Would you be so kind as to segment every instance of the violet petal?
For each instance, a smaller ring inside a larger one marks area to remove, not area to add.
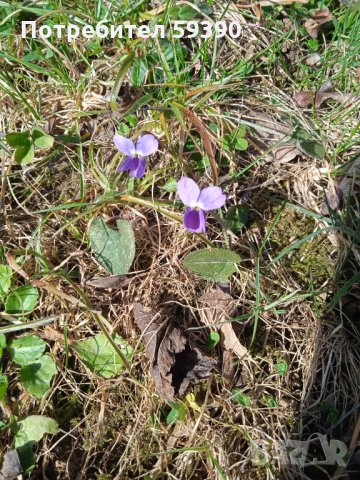
[[[179,197],[184,204],[185,205],[192,208],[196,206],[197,202],[200,192],[200,190],[196,183],[191,179],[187,177],[182,177],[179,181],[177,185],[177,192]]]
[[[136,167],[131,169],[130,172],[131,175],[136,178],[142,178],[144,175],[146,167],[146,160],[141,158],[137,158],[137,162],[138,160]]]
[[[117,148],[125,155],[134,157],[135,153],[135,146],[132,140],[117,134],[115,134],[113,138],[114,143]]]
[[[138,166],[138,159],[137,157],[127,156],[124,161],[121,165],[118,170],[118,172],[123,172],[128,170],[131,171],[135,169],[136,170]]]
[[[154,135],[150,134],[143,134],[138,140],[135,145],[136,151],[137,154],[144,157],[150,155],[154,153],[158,150],[158,141]]]
[[[191,232],[198,233],[205,233],[206,223],[206,219],[204,211],[188,208],[184,214],[183,223],[184,227]]]
[[[221,187],[212,186],[206,188],[201,191],[198,200],[198,205],[202,210],[207,211],[218,209],[224,205],[226,201],[226,197],[223,193]]]

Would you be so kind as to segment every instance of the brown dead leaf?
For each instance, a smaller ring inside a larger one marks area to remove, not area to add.
[[[321,206],[321,213],[324,215],[328,215],[330,210],[336,211],[344,208],[346,202],[354,193],[354,189],[355,185],[359,186],[360,168],[360,157],[357,157],[350,165],[345,172],[343,176],[337,179],[325,193],[325,198]]]
[[[271,151],[271,155],[274,160],[283,163],[289,162],[301,154],[297,146],[284,140],[286,136],[291,130],[291,125],[284,124],[285,122],[277,120],[265,113],[251,110],[241,118],[245,120],[264,128],[259,128],[258,134],[264,144],[264,149],[271,149],[271,145],[275,145]]]
[[[313,38],[317,38],[317,37],[322,25],[331,21],[332,21],[332,15],[330,11],[326,8],[317,11],[314,15],[307,20],[306,19],[305,25],[304,25],[309,35]]]
[[[226,388],[230,389],[234,386],[235,380],[235,376],[238,369],[238,365],[236,364],[237,356],[233,352],[228,350],[224,350],[222,360],[222,377],[224,381]]]
[[[305,58],[305,62],[308,66],[312,67],[320,63],[321,59],[321,57],[318,53],[314,53],[309,55]]]
[[[228,294],[221,291],[222,290],[211,289],[200,297],[199,301],[205,304],[205,307],[202,312],[202,318],[206,324],[220,330],[222,337],[222,343],[225,349],[233,352],[241,359],[250,358],[249,350],[241,344],[234,331],[233,326],[230,320],[234,312],[234,299]]]
[[[272,152],[275,158],[275,160],[279,161],[281,163],[286,163],[293,160],[296,156],[300,155],[300,153],[296,145],[292,144],[285,144],[274,148]]]
[[[314,104],[314,108],[319,108],[322,106],[323,102],[329,99],[345,104],[349,104],[352,103],[358,99],[354,94],[350,93],[328,92],[321,92],[301,91],[294,95],[293,99],[299,107],[304,108],[310,108]]]
[[[2,467],[0,471],[0,480],[14,480],[21,474],[23,470],[20,461],[18,453],[16,449],[11,449],[6,452],[4,456],[3,461]]]
[[[142,332],[145,345],[146,353],[151,363],[151,373],[157,390],[160,395],[170,400],[174,400],[175,396],[180,396],[184,394],[190,385],[196,384],[202,380],[207,378],[211,375],[211,371],[216,367],[216,361],[202,354],[199,349],[191,345],[182,329],[174,326],[162,318],[160,314],[156,314],[150,309],[138,303],[134,303],[134,315],[136,324]]]
[[[221,331],[223,338],[223,345],[226,350],[232,351],[241,359],[249,356],[249,352],[246,347],[241,344],[234,331],[232,324],[229,322],[222,324]]]
[[[101,277],[94,277],[93,279],[86,281],[86,285],[99,289],[111,289],[116,288],[125,283],[128,279],[126,275],[109,275],[111,276]]]
[[[325,192],[325,198],[322,204],[321,209],[321,213],[324,215],[328,215],[330,211],[337,211],[343,208],[343,200],[344,202],[343,194],[341,190],[337,185],[333,185],[332,187]]]

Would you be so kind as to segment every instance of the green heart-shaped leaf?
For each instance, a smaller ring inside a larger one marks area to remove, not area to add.
[[[40,399],[47,393],[50,388],[50,383],[53,377],[57,372],[56,366],[52,358],[48,355],[43,355],[34,362],[24,366],[21,368],[20,375],[21,383],[27,392],[35,397]]]
[[[249,206],[245,204],[241,204],[230,208],[227,213],[225,218],[227,226],[237,235],[244,227],[248,221],[249,217]]]
[[[72,344],[72,348],[76,351],[80,358],[92,371],[105,378],[111,378],[122,372],[123,368],[123,360],[103,333],[95,336]],[[115,343],[121,348],[124,355],[127,359],[130,359],[133,351],[132,347],[120,336],[116,335],[114,338]]]
[[[35,457],[33,451],[33,446],[42,439],[45,434],[55,434],[59,432],[59,428],[58,424],[54,419],[41,415],[31,415],[22,420],[19,421],[12,427],[15,432],[14,445],[18,452],[23,470],[27,471],[35,465]]]
[[[319,142],[315,140],[302,140],[297,143],[298,149],[304,153],[304,154],[314,158],[322,160],[325,156],[326,155],[326,151],[322,143]]]
[[[21,286],[11,292],[6,301],[5,305],[5,309],[7,313],[14,314],[25,314],[32,311],[36,307],[39,295],[38,288],[31,286]]]
[[[13,147],[14,148],[23,147],[27,145],[29,141],[29,131],[24,131],[26,132],[15,133],[17,132],[7,134],[5,138],[9,146]]]
[[[0,299],[3,299],[8,292],[11,286],[12,270],[9,266],[0,264]]]
[[[41,149],[45,149],[50,148],[53,146],[54,141],[54,137],[45,133],[42,129],[38,127],[34,127],[32,131],[32,139],[35,146]]]
[[[41,357],[44,352],[46,348],[46,342],[39,337],[35,335],[27,335],[13,340],[9,343],[8,348],[10,355],[14,362],[18,363],[19,365],[24,366],[34,362]]]
[[[27,140],[23,146],[20,146],[16,148],[15,155],[15,162],[20,165],[25,165],[31,163],[34,159],[34,147],[30,140]]]
[[[129,272],[135,256],[135,237],[130,223],[124,220],[118,220],[117,223],[118,230],[113,230],[106,225],[102,217],[96,217],[90,225],[89,234],[90,245],[96,259],[106,270],[115,275],[121,275]]]

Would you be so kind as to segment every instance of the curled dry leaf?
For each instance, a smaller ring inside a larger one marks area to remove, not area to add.
[[[119,286],[124,284],[128,279],[125,275],[109,275],[111,276],[101,277],[95,277],[90,280],[86,281],[86,285],[99,289],[111,289],[119,287]]]
[[[292,160],[297,156],[301,153],[300,152],[296,145],[292,144],[285,144],[274,148],[272,152],[276,160],[280,163],[286,163]]]
[[[330,99],[344,104],[349,104],[354,102],[358,100],[358,99],[354,94],[350,93],[328,92],[319,92],[303,91],[294,95],[293,99],[299,107],[304,108],[310,108],[314,104],[314,108],[319,108],[322,106],[323,102]]]
[[[305,62],[308,66],[312,67],[320,63],[321,59],[320,55],[318,53],[314,53],[309,55],[305,58]]]
[[[224,350],[223,354],[222,363],[222,377],[224,381],[225,386],[230,389],[234,386],[236,375],[238,368],[237,362],[238,358],[232,351]]]
[[[357,157],[349,166],[342,177],[336,180],[334,184],[325,192],[325,198],[321,206],[321,213],[324,215],[329,215],[330,210],[335,211],[343,209],[347,200],[354,194],[354,187],[360,183],[358,179],[360,176],[360,157]]]
[[[142,332],[145,345],[146,353],[151,363],[151,373],[157,390],[160,395],[170,400],[174,400],[176,397],[184,394],[189,386],[197,383],[209,377],[217,362],[201,353],[201,351],[190,343],[183,330],[172,325],[158,314],[138,303],[134,304],[135,323]]]
[[[241,344],[235,333],[230,319],[234,312],[234,299],[228,294],[221,291],[222,290],[211,289],[200,297],[199,301],[205,304],[205,307],[202,311],[202,320],[208,325],[219,329],[222,335],[222,343],[225,349],[233,352],[241,359],[250,358],[249,350]]]
[[[272,145],[276,145],[271,149],[271,155],[274,160],[281,163],[285,163],[292,160],[297,156],[302,154],[295,144],[283,140],[291,130],[291,126],[287,125],[283,122],[275,119],[269,115],[265,113],[249,110],[249,112],[245,115],[241,117],[257,126],[258,134],[261,140],[265,144],[264,149],[269,149]]]
[[[23,471],[18,453],[16,449],[11,449],[6,452],[4,456],[2,466],[0,472],[0,480],[15,480]]]
[[[324,215],[328,215],[332,211],[337,211],[343,208],[343,203],[344,199],[343,194],[341,190],[337,185],[333,185],[332,187],[325,192],[325,198],[322,204],[321,209],[321,213]]]
[[[317,38],[317,37],[322,25],[331,21],[332,21],[332,15],[330,11],[326,8],[317,11],[314,15],[307,20],[306,19],[305,25],[304,25],[309,35],[313,38]]]

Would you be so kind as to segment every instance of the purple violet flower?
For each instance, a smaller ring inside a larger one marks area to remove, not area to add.
[[[227,198],[220,187],[213,186],[205,188],[201,191],[197,184],[191,179],[183,176],[178,183],[177,188],[177,193],[184,205],[188,207],[184,215],[183,222],[184,227],[191,232],[198,233],[205,233],[206,229],[206,212],[220,208],[225,204]]]
[[[137,178],[141,178],[144,176],[146,165],[146,157],[154,153],[158,150],[158,141],[153,134],[145,134],[139,137],[135,145],[132,140],[117,134],[115,134],[113,138],[116,147],[126,156],[124,161],[118,170],[120,172],[129,171],[131,176]]]

